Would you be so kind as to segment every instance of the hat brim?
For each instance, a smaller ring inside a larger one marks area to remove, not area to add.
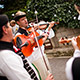
[[[39,26],[46,25],[50,24],[48,23],[43,23],[39,24]]]
[[[26,16],[26,14],[22,15],[18,15],[14,16],[14,20],[17,21],[21,18]]]

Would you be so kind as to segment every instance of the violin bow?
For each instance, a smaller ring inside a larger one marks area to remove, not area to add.
[[[35,40],[36,40],[38,47],[40,51],[44,62],[45,63],[45,65],[49,73],[49,69],[47,65],[46,61],[43,54],[44,54],[40,46],[35,31],[33,31],[34,34],[35,35]],[[33,28],[33,27],[32,27]],[[34,30],[34,29],[33,30]]]

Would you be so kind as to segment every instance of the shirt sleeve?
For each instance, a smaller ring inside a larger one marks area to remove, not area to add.
[[[49,33],[48,38],[50,39],[55,36],[55,34],[53,30],[52,29],[51,27],[50,31],[48,31],[48,28],[44,31],[48,32],[49,32]]]
[[[1,61],[0,61],[2,65],[1,68],[3,75],[5,76],[10,80],[31,80],[31,79],[28,73],[23,66],[23,63],[21,57],[20,57],[13,52],[11,51],[2,51],[1,57],[2,56],[1,58],[0,56]]]
[[[67,61],[65,69],[66,77],[68,80],[73,80],[72,77],[72,65],[74,58],[73,57],[71,58]]]
[[[76,57],[80,57],[80,50],[76,49],[78,50],[75,50],[73,56]]]

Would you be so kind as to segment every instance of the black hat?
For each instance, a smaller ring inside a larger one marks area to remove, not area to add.
[[[27,15],[25,14],[27,13],[20,11],[19,11],[15,14],[14,19],[16,21],[17,21],[21,18]]]
[[[0,27],[1,27],[6,24],[9,20],[7,15],[3,14],[1,15],[0,16]]]

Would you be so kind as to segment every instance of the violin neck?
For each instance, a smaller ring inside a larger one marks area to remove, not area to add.
[[[37,39],[39,40],[45,37],[42,35],[38,36],[37,35]],[[36,41],[35,37],[34,40]]]
[[[72,39],[72,38],[68,38],[68,39],[71,43]]]
[[[67,38],[69,39],[65,38],[61,38],[59,41],[59,43],[63,43],[61,44],[66,43],[67,43],[71,42],[72,38]]]

